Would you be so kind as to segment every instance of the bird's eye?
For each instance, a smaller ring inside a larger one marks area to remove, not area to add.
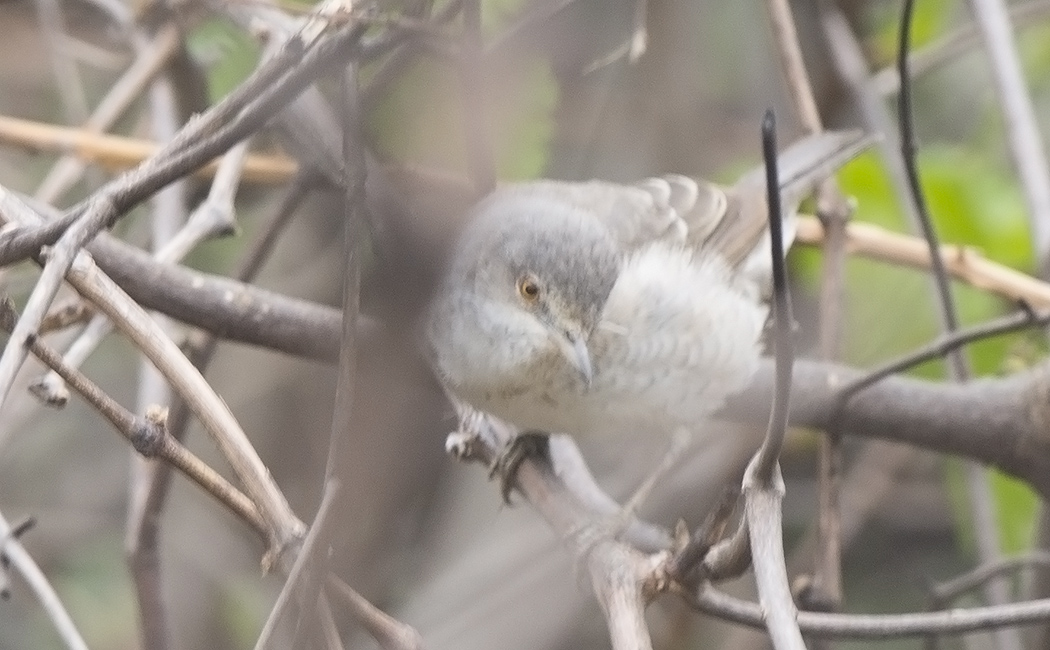
[[[536,279],[529,275],[521,277],[518,281],[517,288],[520,296],[527,301],[532,302],[539,298],[540,291],[540,287]]]

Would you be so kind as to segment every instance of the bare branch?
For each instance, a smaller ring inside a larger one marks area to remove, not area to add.
[[[852,215],[852,208],[840,191],[833,177],[821,182],[817,190],[818,216],[826,234],[822,249],[822,271],[819,316],[820,355],[823,359],[836,360],[844,322],[842,304],[845,288],[845,229]],[[839,468],[841,464],[841,451],[838,434],[831,432],[820,440],[818,454],[819,503],[818,508],[819,547],[815,560],[815,584],[826,602],[837,608],[842,601],[839,491]],[[808,133],[819,133],[823,126],[812,87],[806,70],[790,4],[785,0],[770,0],[767,4],[772,21],[781,64],[796,112]]]
[[[164,375],[180,395],[188,401],[194,413],[202,422],[228,460],[267,523],[271,551],[279,558],[284,549],[302,533],[303,525],[297,518],[227,406],[176,346],[142,308],[135,303],[98,268],[85,252],[76,255],[68,280],[84,297],[90,300],[136,343]],[[6,218],[39,219],[34,213],[23,206],[8,192],[0,190],[0,211]],[[26,324],[24,316],[17,323]]]
[[[5,558],[7,563],[21,575],[39,602],[48,618],[52,623],[66,647],[70,650],[87,650],[88,646],[55,591],[40,568],[14,535],[12,527],[0,513],[0,558]]]
[[[980,566],[971,571],[945,582],[932,585],[930,591],[931,602],[932,608],[941,608],[968,592],[981,587],[990,580],[1004,574],[1014,572],[1024,568],[1033,567],[1045,570],[1050,568],[1050,553],[1043,551],[1037,551],[1020,556],[1002,559],[996,562]]]
[[[781,515],[781,504],[785,488],[777,465],[773,481],[753,474],[760,466],[753,460],[745,472],[742,491],[745,504],[745,518],[750,541],[752,562],[766,626],[775,650],[804,650],[805,646],[798,624],[798,612],[795,606],[788,581],[782,543],[783,533]]]
[[[267,534],[266,526],[254,504],[220,475],[166,433],[166,414],[163,410],[155,411],[144,419],[136,416],[120,405],[79,371],[67,365],[59,354],[36,337],[31,337],[29,351],[54,370],[125,437],[140,454],[149,458],[161,458],[175,467],[263,535]],[[10,302],[6,300],[0,303],[0,326],[9,331],[17,317]]]
[[[1028,275],[987,259],[974,249],[958,245],[941,245],[939,256],[948,272],[956,279],[977,288],[997,294],[1012,302],[1023,302],[1040,309],[1050,306],[1050,284]],[[917,238],[892,232],[871,224],[854,222],[849,225],[846,232],[846,246],[851,254],[921,269],[929,269],[933,258],[925,244]],[[825,234],[817,219],[799,217],[797,237],[802,244],[816,244],[822,242]]]
[[[266,650],[275,647],[274,633],[295,598],[301,612],[311,612],[315,611],[320,579],[327,573],[325,556],[328,552],[328,531],[332,525],[331,516],[331,508],[340,488],[338,481],[332,481],[327,483],[316,515],[291,567],[286,581],[262,629],[255,645],[255,650]],[[301,647],[298,643],[292,647]]]
[[[81,128],[66,127],[30,120],[0,115],[0,141],[13,145],[26,147],[32,150],[58,152],[96,163],[109,170],[124,170],[140,164],[161,152],[163,145],[153,141],[123,136],[97,133]],[[248,155],[244,163],[244,177],[247,182],[273,184],[286,182],[294,176],[297,170],[295,161],[282,154],[255,154]],[[193,173],[201,177],[210,178],[217,172],[219,162],[215,160],[207,163]]]
[[[69,130],[78,133],[94,132],[100,133],[110,128],[140,94],[146,86],[163,68],[177,51],[180,42],[179,31],[174,25],[166,25],[149,41],[135,39],[137,55],[132,64],[111,88],[84,123],[83,130]],[[86,168],[84,162],[66,153],[56,163],[41,182],[34,196],[44,202],[54,204],[76,181]],[[8,128],[14,125],[8,122]]]
[[[1003,605],[957,609],[943,612],[890,615],[860,615],[799,611],[798,624],[804,633],[828,638],[851,639],[887,639],[922,636],[928,634],[955,634],[1042,622],[1050,618],[1050,599]],[[764,615],[760,605],[741,600],[723,593],[706,584],[690,603],[702,612],[756,628],[764,627]]]
[[[329,590],[337,596],[378,643],[383,650],[423,650],[425,646],[423,639],[416,630],[394,619],[375,607],[348,585],[333,574],[329,574],[327,583]]]

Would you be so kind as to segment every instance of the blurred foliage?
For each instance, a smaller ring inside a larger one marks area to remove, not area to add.
[[[882,66],[893,64],[898,48],[901,4],[896,2],[872,2],[865,5],[866,12],[865,23],[870,30],[865,40],[869,59],[875,68]],[[913,49],[920,48],[944,35],[954,14],[958,10],[957,3],[941,0],[914,2],[911,30],[911,45]]]
[[[192,56],[206,72],[210,102],[214,104],[225,96],[252,72],[258,64],[261,49],[257,41],[230,21],[219,18],[210,18],[199,23],[186,37],[186,45]]]
[[[479,116],[463,116],[462,92],[457,72],[440,63],[422,62],[413,66],[386,95],[370,117],[370,129],[382,153],[400,161],[462,172],[466,169],[464,128],[467,123],[475,124]],[[535,59],[521,62],[499,93],[488,94],[484,119],[490,146],[494,153],[498,178],[505,180],[534,178],[543,174],[554,129],[553,113],[557,105],[558,94],[555,80],[546,61]]]
[[[525,0],[482,0],[482,34],[485,39],[502,35],[508,27],[517,21],[526,5]]]
[[[1034,262],[1024,202],[1015,181],[1010,178],[1000,162],[962,146],[925,146],[919,155],[920,174],[930,213],[942,242],[971,246],[992,260],[1031,273]],[[844,359],[863,368],[911,351],[938,336],[940,319],[928,274],[873,261],[852,258],[847,265],[847,318]],[[898,205],[887,174],[874,153],[869,153],[844,168],[838,177],[844,191],[858,200],[856,218],[900,232],[911,232]],[[991,469],[987,473],[997,507],[999,534],[1005,552],[1017,552],[1030,547],[1038,499],[1026,485]],[[1018,363],[1014,350],[1022,351],[1033,344],[1046,347],[1033,333],[1024,332],[984,340],[967,348],[967,357],[976,376],[1001,374]],[[974,324],[999,316],[1013,308],[1004,301],[959,283],[952,284],[961,323]],[[964,549],[971,553],[975,550],[971,514],[961,464],[953,461],[946,466],[947,483],[956,523],[957,534]],[[811,249],[795,251],[792,258],[797,277],[814,291],[820,282],[820,252]],[[917,366],[911,374],[929,378],[946,378],[945,364],[938,361]]]
[[[994,470],[989,473],[996,502],[1001,547],[1006,554],[1017,554],[1030,550],[1033,545],[1036,521],[1038,517],[1039,499],[1024,482]]]
[[[502,180],[519,180],[541,176],[545,170],[555,127],[554,112],[558,104],[557,86],[548,59],[536,57],[515,59],[512,70],[486,68],[484,82],[489,91],[486,95],[483,115],[470,114],[474,107],[464,103],[460,73],[447,62],[421,61],[411,66],[386,93],[370,116],[369,126],[373,139],[382,153],[397,160],[464,173],[466,169],[465,129],[485,119],[481,126],[493,153],[498,177]],[[484,40],[503,33],[518,20],[524,4],[523,0],[490,0],[482,3],[482,30]]]
[[[970,245],[991,260],[1028,272],[1033,263],[1024,203],[1015,184],[1002,170],[977,153],[957,147],[928,146],[919,153],[920,174],[932,218],[943,243]],[[924,272],[894,267],[881,262],[851,258],[847,267],[848,303],[844,359],[862,367],[907,352],[929,341],[939,332],[939,319],[932,293],[932,284]],[[910,232],[885,171],[875,153],[868,153],[844,168],[838,177],[844,191],[857,200],[856,220],[871,222],[896,232]],[[955,282],[953,288],[962,323],[977,323],[1002,314],[1010,307],[999,299]],[[969,356],[978,375],[1001,372],[1006,353],[1024,333],[980,342],[969,348]],[[796,276],[813,289],[819,284],[820,253],[811,249],[799,249],[791,256]],[[915,373],[927,377],[944,377],[940,362],[919,367]]]
[[[218,607],[222,613],[220,618],[226,625],[224,632],[228,635],[229,647],[246,648],[254,645],[268,617],[267,613],[271,606],[272,595],[261,589],[259,579],[241,578],[225,581],[217,586],[219,590],[219,602]]]
[[[129,621],[136,620],[138,609],[131,587],[119,534],[83,542],[74,554],[67,556],[66,566],[62,567],[55,582],[55,587],[90,647],[100,650],[126,648]]]
[[[985,473],[992,489],[999,543],[1004,554],[1009,555],[1024,553],[1032,548],[1039,507],[1039,497],[1024,483],[995,469],[989,469]],[[947,459],[945,469],[946,483],[956,525],[957,538],[962,550],[972,557],[976,556],[977,550],[973,518],[966,483],[965,468],[959,459]]]
[[[1019,48],[1026,74],[1026,78],[1029,82],[1033,92],[1037,96],[1050,88],[1050,24],[1043,22],[1034,22],[1027,25],[1018,35]]]

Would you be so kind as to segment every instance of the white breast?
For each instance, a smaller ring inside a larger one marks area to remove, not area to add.
[[[677,427],[693,428],[722,405],[726,397],[744,388],[755,371],[760,353],[760,340],[766,316],[766,307],[733,285],[728,268],[717,258],[659,242],[639,251],[629,258],[610,296],[599,331],[593,337],[596,376],[591,390],[581,396],[593,415],[590,426],[598,428],[620,423],[639,428],[650,427],[671,430]]]

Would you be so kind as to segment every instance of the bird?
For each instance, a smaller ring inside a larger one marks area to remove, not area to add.
[[[580,182],[542,180],[501,185],[473,208],[446,264],[424,321],[425,352],[436,375],[451,396],[523,430],[591,436],[613,431],[650,436],[698,429],[731,396],[746,387],[757,368],[763,348],[771,270],[764,169],[757,166],[729,187],[672,173],[627,185],[599,180]],[[873,139],[861,131],[829,131],[805,137],[784,150],[777,159],[787,239],[794,236],[793,217],[799,203],[831,174],[870,145]]]

